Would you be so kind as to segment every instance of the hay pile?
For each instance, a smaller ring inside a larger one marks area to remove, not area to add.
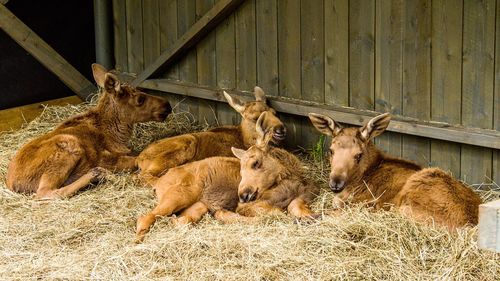
[[[84,110],[88,105],[50,107],[38,118],[21,130],[0,135],[0,280],[55,279],[81,280],[88,279],[119,280],[139,279],[242,280],[269,280],[282,279],[305,280],[330,279],[384,279],[427,280],[446,279],[469,280],[496,280],[500,274],[500,255],[478,250],[476,245],[477,228],[468,228],[452,234],[440,229],[417,224],[391,212],[373,213],[362,207],[353,207],[338,217],[324,219],[311,223],[297,223],[285,216],[264,218],[258,225],[223,225],[206,216],[199,225],[192,227],[173,227],[167,218],[158,221],[142,245],[133,244],[136,217],[151,209],[155,203],[153,191],[143,187],[129,174],[111,175],[106,182],[82,192],[70,199],[50,202],[34,201],[30,197],[12,193],[6,189],[4,180],[9,160],[17,149],[30,139],[49,130],[67,116]],[[168,122],[143,124],[137,128],[133,144],[138,151],[154,139],[196,129],[187,114],[175,114]],[[312,162],[311,177],[324,185],[326,167],[321,163]],[[313,206],[317,210],[327,210],[333,194],[324,191]],[[486,201],[498,197],[498,192],[483,193]]]

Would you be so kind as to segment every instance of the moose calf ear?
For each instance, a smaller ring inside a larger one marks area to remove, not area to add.
[[[361,128],[360,129],[361,137],[366,141],[367,141],[379,135],[383,132],[385,131],[389,124],[391,119],[391,117],[390,113],[385,113],[380,115],[379,115],[371,119]]]
[[[107,93],[118,94],[120,93],[120,83],[117,76],[111,73],[106,73],[105,76],[104,87],[103,87]]]
[[[266,112],[262,112],[258,119],[256,123],[256,130],[257,134],[256,143],[257,146],[264,149],[268,148],[268,144],[272,139],[273,134],[272,130],[268,130],[267,133],[264,127],[264,123],[268,113],[265,111]]]
[[[313,113],[309,113],[308,115],[312,123],[317,130],[322,133],[329,136],[334,136],[338,134],[342,128],[339,124],[329,117],[324,115]]]
[[[266,101],[266,97],[264,92],[263,89],[257,86],[255,86],[254,89],[254,95],[256,99],[256,101],[260,101],[265,103]]]
[[[242,159],[243,155],[244,157],[245,151],[245,150],[240,149],[233,147],[231,147],[232,152],[236,158],[237,157],[238,159]]]
[[[92,65],[92,70],[94,79],[99,87],[104,88],[105,78],[106,73],[108,72],[106,68],[100,64],[94,63]]]
[[[235,109],[235,110],[241,114],[242,114],[245,108],[244,104],[237,98],[230,95],[225,91],[223,91],[223,93],[230,106]]]

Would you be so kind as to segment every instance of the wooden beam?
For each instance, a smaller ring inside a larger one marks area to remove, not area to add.
[[[398,116],[393,116],[392,120],[387,130],[389,131],[424,137],[491,148],[500,149],[500,132],[494,130],[470,128],[463,127],[440,122],[423,122],[413,118]],[[313,112],[323,114],[330,116],[339,122],[354,125],[361,125],[379,113],[347,107],[328,105],[280,97],[269,96],[268,100],[273,108],[279,112],[303,116],[307,116],[308,113]],[[199,86],[199,85],[165,79],[154,79],[145,81],[140,84],[142,88],[172,93],[192,97],[225,102],[221,89]],[[227,90],[229,93],[245,97],[250,97],[249,93],[233,90]]]
[[[2,4],[0,4],[0,28],[5,31],[8,35],[20,45],[48,69],[58,77],[62,82],[78,95],[84,99],[91,94],[96,92],[97,88],[80,73],[74,68],[60,55],[27,26]]]
[[[133,86],[136,86],[151,76],[157,75],[186,53],[190,48],[195,46],[200,41],[220,22],[234,11],[244,0],[220,0],[201,18],[183,35],[169,48],[160,55],[153,63],[146,67],[144,71],[140,73],[132,83]]]
[[[494,251],[500,253],[500,200],[490,202],[486,203],[479,206],[479,213],[478,236],[478,247],[482,249],[486,249]]]
[[[7,109],[0,110],[0,120],[3,120],[0,123],[0,133],[6,131],[19,129],[25,124],[31,121],[40,115],[44,110],[46,105],[55,106],[63,106],[69,104],[78,104],[83,101],[77,96],[70,96],[68,97],[45,101],[38,103],[31,104]]]

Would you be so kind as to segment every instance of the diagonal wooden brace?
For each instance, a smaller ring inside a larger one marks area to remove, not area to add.
[[[74,92],[83,99],[85,99],[91,94],[96,92],[97,90],[96,86],[88,80],[79,72],[73,67],[60,55],[27,26],[2,4],[0,4],[0,28],[3,30],[14,40],[54,74],[67,86]]]
[[[201,18],[181,37],[169,48],[165,51],[151,64],[145,68],[131,84],[133,86],[137,86],[142,82],[152,76],[159,74],[174,62],[180,58],[200,41],[224,19],[232,13],[244,0],[221,0],[214,4],[214,6]]]

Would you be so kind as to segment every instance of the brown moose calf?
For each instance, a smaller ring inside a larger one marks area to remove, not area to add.
[[[287,210],[289,215],[300,218],[305,217],[311,217],[315,216],[308,206],[313,200],[319,192],[319,188],[309,183],[305,176],[305,171],[303,163],[294,155],[281,148],[274,147],[269,144],[273,135],[266,131],[262,126],[269,113],[264,112],[256,123],[256,130],[258,137],[256,143],[246,151],[233,147],[232,150],[235,156],[240,159],[241,171],[240,169],[241,179],[238,189],[238,195],[240,202],[237,208],[236,212],[244,216],[256,216],[276,211],[280,211]]]
[[[216,219],[226,223],[239,222],[254,222],[253,217],[261,214],[288,209],[290,215],[297,217],[311,216],[312,213],[307,206],[315,196],[317,190],[307,183],[301,173],[303,166],[296,157],[282,149],[270,147],[269,142],[272,138],[273,132],[264,133],[263,127],[268,118],[273,118],[272,113],[264,112],[258,120],[256,126],[258,135],[257,144],[247,151],[232,148],[237,155],[243,158],[241,174],[245,179],[245,185],[242,189],[240,171],[240,160],[232,157],[213,157],[189,163],[169,169],[167,173],[161,177],[153,184],[159,203],[151,212],[139,218],[137,222],[137,241],[141,241],[158,216],[166,216],[180,212],[179,217],[173,220],[175,224],[185,224],[197,222],[208,212],[212,213]],[[254,175],[245,171],[246,167],[252,168],[247,159],[255,159],[259,157],[260,165],[253,167],[257,170]],[[248,195],[250,179],[247,175],[253,175],[255,183],[250,186],[255,189],[251,196]],[[266,177],[267,181],[258,182],[258,177]],[[235,213],[235,209],[242,214]],[[262,139],[265,133],[266,140]]]
[[[239,100],[224,92],[225,97],[233,108],[243,117],[240,126],[227,126],[219,127],[203,132],[186,134],[160,140],[150,145],[140,153],[137,160],[141,178],[151,185],[154,182],[169,169],[186,163],[203,159],[215,156],[232,156],[231,146],[242,148],[247,148],[255,143],[256,134],[255,129],[255,123],[263,111],[271,113],[264,124],[265,129],[272,132],[274,142],[278,143],[284,139],[286,131],[283,123],[275,116],[276,112],[266,104],[266,99],[265,94],[261,88],[255,87],[254,91],[255,101],[243,103]]]
[[[329,184],[333,192],[337,193],[336,202],[340,208],[349,198],[353,202],[369,202],[375,209],[396,207],[404,214],[417,220],[426,222],[433,221],[452,230],[468,224],[478,224],[478,207],[481,202],[479,196],[470,189],[440,169],[434,168],[423,168],[411,162],[387,156],[375,147],[371,140],[382,133],[390,123],[390,115],[386,113],[373,118],[360,128],[343,128],[331,118],[320,114],[310,113],[309,117],[315,127],[321,132],[332,137],[330,149],[331,170]]]
[[[101,65],[93,64],[92,68],[95,81],[103,90],[97,106],[81,114],[72,117],[64,122],[52,131],[29,142],[21,148],[10,162],[7,173],[7,187],[15,192],[28,193],[36,192],[36,198],[45,198],[68,197],[95,180],[99,179],[109,170],[130,170],[135,168],[135,157],[128,155],[131,151],[127,146],[133,127],[134,123],[154,120],[163,121],[171,111],[169,103],[164,99],[145,94],[130,86],[121,83],[115,75],[109,72]]]

